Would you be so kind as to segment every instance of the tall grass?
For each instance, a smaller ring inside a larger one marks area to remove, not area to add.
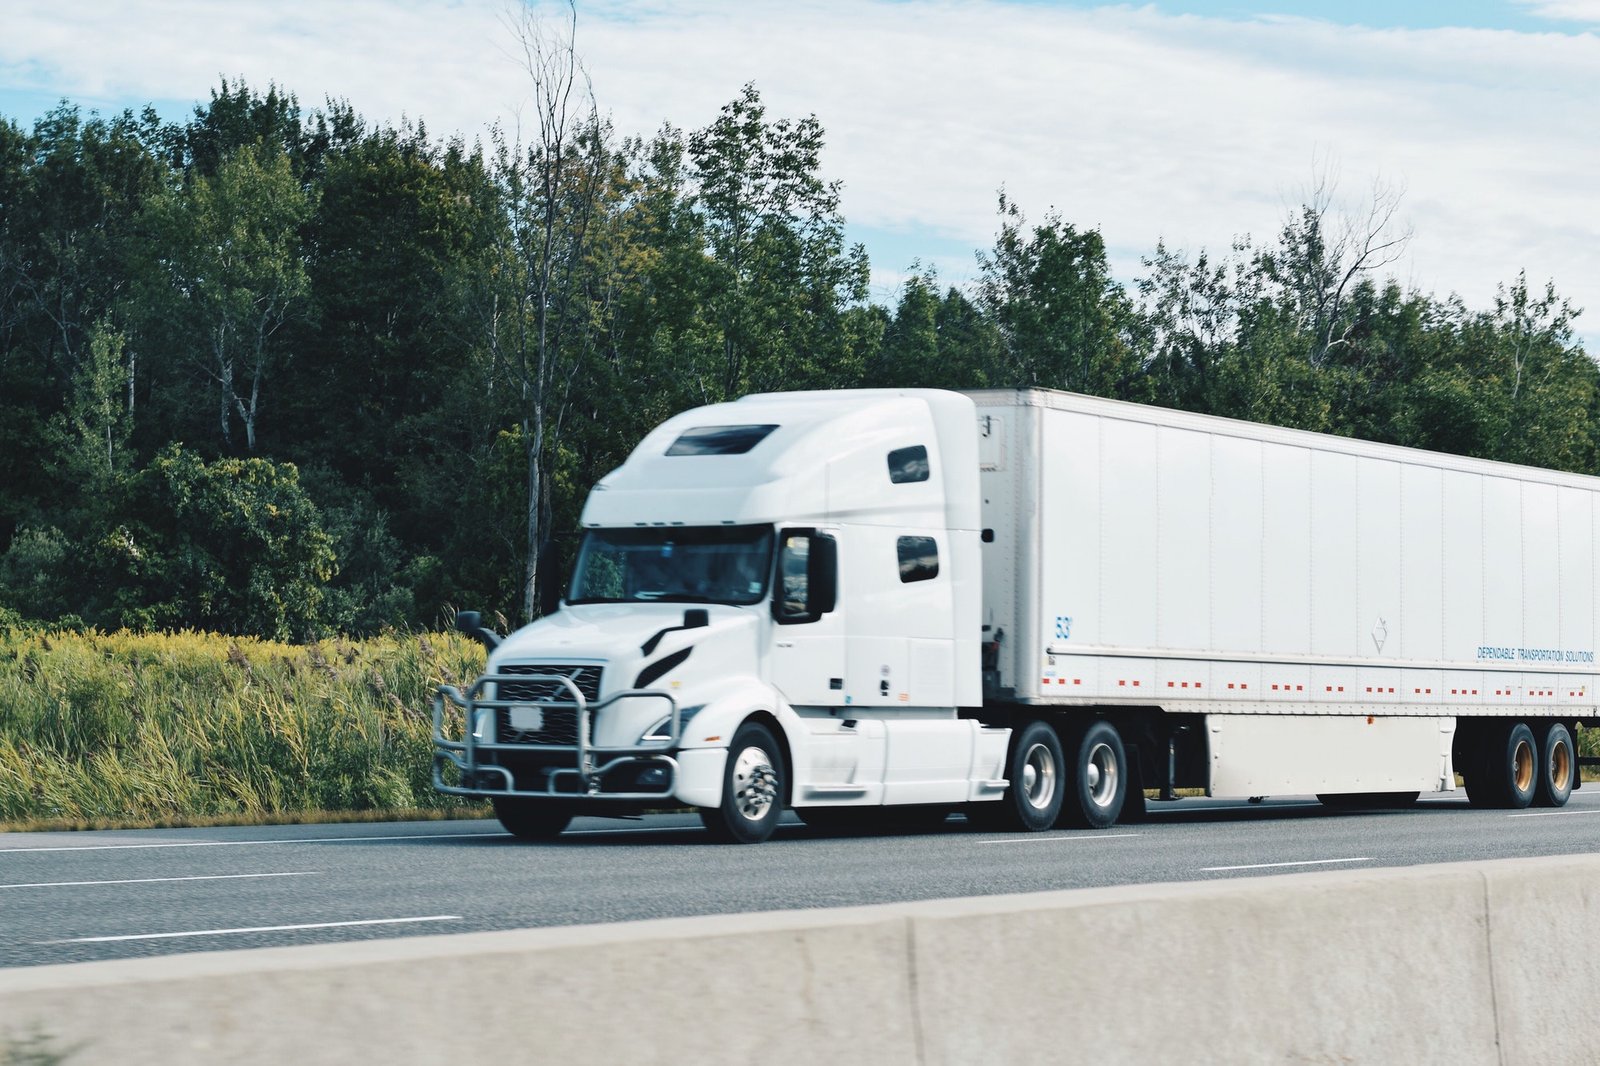
[[[465,805],[432,790],[429,696],[440,682],[465,684],[483,669],[482,648],[457,634],[389,635],[355,642],[331,641],[304,646],[191,632],[164,634],[44,632],[0,625],[0,825],[101,824],[287,820],[345,812],[460,809]],[[1600,756],[1600,729],[1582,732],[1583,754]]]
[[[0,824],[87,823],[220,819],[261,820],[307,813],[460,807],[431,789],[429,696],[436,683],[469,681],[483,666],[482,648],[455,634],[390,635],[353,642],[331,641],[302,646],[192,632],[165,634],[47,632],[0,627]]]

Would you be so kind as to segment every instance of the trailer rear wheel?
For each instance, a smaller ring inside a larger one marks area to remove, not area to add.
[[[1549,725],[1539,745],[1539,769],[1534,802],[1541,806],[1559,807],[1565,805],[1571,793],[1577,764],[1572,736],[1566,725],[1556,722]]]
[[[1536,743],[1531,729],[1526,723],[1518,721],[1507,724],[1486,736],[1482,770],[1491,805],[1514,809],[1526,808],[1532,803],[1540,777]]]
[[[521,840],[551,840],[567,828],[573,816],[569,810],[550,801],[511,796],[503,797],[492,797],[492,804],[496,817],[505,830]]]
[[[722,804],[715,808],[701,808],[699,812],[702,822],[717,841],[727,843],[759,843],[772,836],[782,812],[786,792],[781,750],[769,729],[756,722],[747,722],[737,730],[729,747],[724,772]]]
[[[1090,828],[1105,828],[1115,823],[1120,815],[1127,795],[1128,781],[1128,765],[1125,748],[1116,727],[1107,721],[1101,720],[1090,724],[1077,739],[1072,776],[1061,818],[1066,824]]]

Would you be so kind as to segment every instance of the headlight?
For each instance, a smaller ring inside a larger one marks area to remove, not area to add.
[[[671,715],[666,715],[647,729],[641,738],[641,742],[669,742],[673,739],[671,735]],[[704,708],[704,704],[683,708],[680,712],[680,726],[686,725],[693,716]]]

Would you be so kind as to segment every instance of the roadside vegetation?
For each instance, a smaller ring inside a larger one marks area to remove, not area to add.
[[[159,634],[76,632],[0,626],[0,828],[66,828],[319,820],[404,815],[436,817],[481,810],[438,794],[431,788],[428,698],[435,684],[469,680],[482,668],[482,648],[454,634],[382,635],[358,641],[331,640],[302,645],[190,632]]]

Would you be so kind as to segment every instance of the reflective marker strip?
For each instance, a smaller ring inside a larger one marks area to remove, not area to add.
[[[460,916],[436,916],[361,920],[337,922],[315,923],[262,927],[252,927],[175,932],[74,938],[39,942],[35,942],[39,946],[70,944],[95,943],[257,933],[346,927],[453,921],[462,920]]]

